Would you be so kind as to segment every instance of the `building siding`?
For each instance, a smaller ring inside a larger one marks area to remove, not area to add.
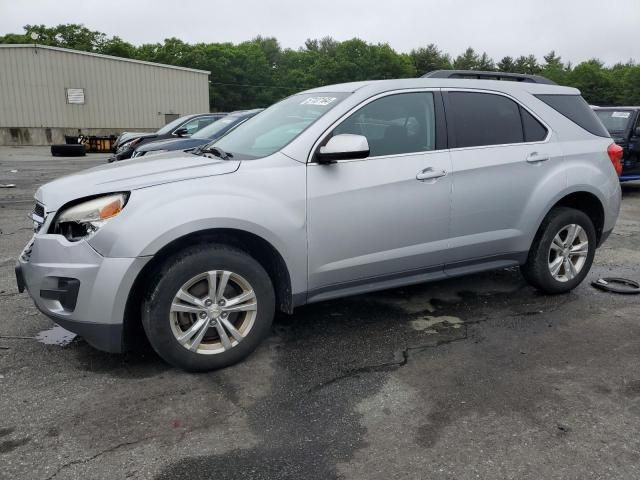
[[[185,114],[209,112],[208,72],[179,68],[146,62],[128,61],[114,57],[77,52],[70,50],[38,46],[17,46],[8,45],[0,47],[0,128],[43,128],[117,131],[126,130],[154,130],[165,124],[165,114]],[[85,105],[68,104],[66,98],[66,88],[84,88]]]

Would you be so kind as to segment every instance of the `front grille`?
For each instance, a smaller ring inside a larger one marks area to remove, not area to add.
[[[45,221],[45,207],[41,204],[36,202],[30,218],[33,220],[34,233],[38,233]]]
[[[38,216],[44,218],[45,214],[45,210],[44,206],[39,203],[36,203],[34,207],[33,213]]]

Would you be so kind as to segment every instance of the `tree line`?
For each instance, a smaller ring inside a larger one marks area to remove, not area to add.
[[[168,38],[164,42],[136,46],[116,36],[111,37],[77,24],[65,24],[52,27],[41,25],[26,25],[23,33],[10,33],[0,37],[0,43],[33,43],[32,34],[37,34],[37,44],[67,48],[210,71],[210,106],[213,111],[226,111],[267,106],[288,95],[306,89],[329,84],[361,80],[416,77],[437,69],[488,70],[542,75],[560,84],[578,88],[589,103],[597,105],[640,105],[640,66],[632,60],[608,66],[596,58],[575,65],[564,61],[553,50],[540,61],[535,55],[507,56],[496,62],[485,53],[481,53],[470,47],[464,52],[454,57],[432,44],[414,49],[407,53],[396,52],[386,43],[372,44],[356,38],[344,41],[337,41],[329,37],[307,40],[304,46],[298,49],[282,48],[276,38],[259,36],[243,43],[186,43],[177,38]]]

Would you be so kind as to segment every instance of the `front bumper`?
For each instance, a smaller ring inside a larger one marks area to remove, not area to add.
[[[95,348],[116,354],[124,351],[123,322],[126,303],[135,278],[151,257],[125,258],[112,258],[104,257],[94,250],[86,241],[70,242],[60,235],[36,234],[23,251],[16,264],[16,277],[19,291],[26,289],[39,310],[54,321],[69,330],[80,335]]]

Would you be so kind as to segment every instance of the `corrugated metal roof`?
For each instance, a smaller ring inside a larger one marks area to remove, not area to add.
[[[50,46],[35,44],[0,44],[0,48],[32,48],[52,50],[62,52],[96,57],[139,64],[143,64],[161,68],[165,68],[200,73],[210,75],[210,71],[189,68],[165,64],[151,62],[114,56],[76,50]]]

